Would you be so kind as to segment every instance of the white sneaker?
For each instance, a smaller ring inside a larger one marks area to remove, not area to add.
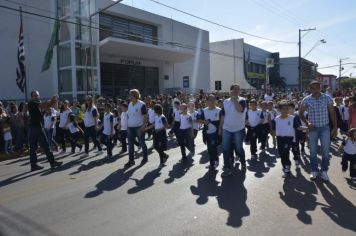
[[[311,172],[310,178],[311,180],[315,180],[317,178],[318,174],[318,172]]]
[[[321,174],[321,179],[326,182],[329,182],[329,178],[326,171],[322,171]]]
[[[67,151],[63,150],[58,154],[62,154],[67,153],[65,152]]]

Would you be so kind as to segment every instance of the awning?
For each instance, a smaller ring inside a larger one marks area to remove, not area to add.
[[[180,47],[168,45],[160,46],[162,45],[156,45],[138,42],[117,38],[112,37],[108,37],[100,41],[100,54],[109,55],[117,55],[144,59],[161,61],[178,62],[183,62],[193,58],[195,54],[193,50],[191,50]]]

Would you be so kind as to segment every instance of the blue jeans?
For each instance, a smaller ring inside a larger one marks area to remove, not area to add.
[[[318,145],[318,140],[320,139],[321,144],[322,160],[321,167],[322,171],[328,171],[329,163],[329,159],[330,137],[330,130],[329,126],[323,126],[325,127],[312,128],[309,132],[310,151],[310,155],[311,171],[313,172],[317,172],[318,170],[318,161],[317,157]]]
[[[16,143],[15,141],[16,146],[15,146],[17,150],[21,150],[23,148],[24,138],[24,127],[15,127],[14,130],[15,135],[15,139]]]
[[[243,141],[245,137],[245,129],[244,129],[234,132],[230,132],[226,130],[223,130],[222,139],[223,154],[224,162],[224,167],[230,169],[231,169],[231,163],[232,156],[231,148],[233,144],[234,146],[242,164],[245,164],[245,153],[243,147]]]
[[[147,147],[145,143],[145,136],[144,138],[145,133],[141,130],[141,127],[128,127],[128,135],[129,153],[129,159],[133,161],[134,159],[134,148],[135,138],[137,137],[141,148],[142,148],[143,155],[143,159],[147,159],[148,157]]]

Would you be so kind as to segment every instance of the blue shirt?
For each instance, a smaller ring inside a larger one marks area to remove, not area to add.
[[[332,105],[333,101],[331,97],[325,93],[321,93],[320,97],[319,98],[315,98],[311,95],[306,96],[303,100],[302,103],[307,109],[308,113],[308,119],[314,127],[323,127],[329,125],[329,115],[328,106]]]

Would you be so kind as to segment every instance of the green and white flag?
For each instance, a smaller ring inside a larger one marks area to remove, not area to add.
[[[50,41],[46,52],[42,67],[42,72],[43,72],[49,69],[52,61],[53,53],[53,48],[58,44],[59,28],[60,27],[59,20],[56,20],[54,26]]]

